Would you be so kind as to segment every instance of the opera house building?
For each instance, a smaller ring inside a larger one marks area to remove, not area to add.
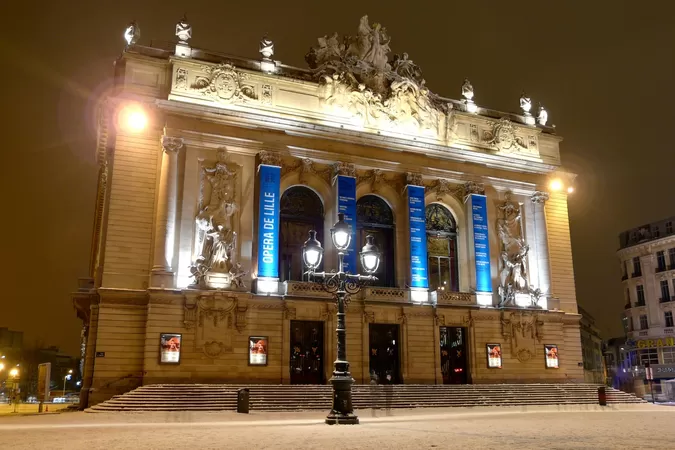
[[[434,384],[584,382],[567,206],[575,177],[561,167],[560,141],[543,108],[531,111],[532,101],[524,94],[514,94],[514,114],[484,108],[469,80],[445,91],[456,91],[460,101],[441,97],[428,88],[410,54],[392,55],[387,30],[363,17],[352,36],[326,35],[306,54],[307,67],[291,67],[274,59],[274,43],[266,38],[260,42],[258,59],[239,58],[191,47],[192,28],[185,19],[176,25],[177,44],[168,49],[142,45],[138,24],[132,23],[124,34],[128,45],[114,65],[114,87],[99,107],[97,151],[99,169],[90,270],[72,299],[83,324],[85,404],[91,405],[142,385],[161,383],[327,384],[336,358],[336,301],[328,286],[307,269],[302,249],[313,230],[324,251],[319,270],[329,274],[338,268],[338,252],[331,241],[331,229],[341,215],[352,236],[342,257],[346,274],[365,273],[359,253],[368,239],[380,253],[375,278],[350,292],[346,306],[346,353],[355,383]]]

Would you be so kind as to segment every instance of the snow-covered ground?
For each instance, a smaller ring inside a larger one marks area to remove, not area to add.
[[[207,413],[67,413],[51,415],[0,418],[0,434],[4,448],[19,449],[49,448],[54,449],[269,449],[273,448],[304,449],[446,449],[450,448],[541,449],[601,449],[672,448],[675,441],[675,408],[666,406],[640,405],[601,408],[596,406],[576,407],[546,407],[425,409],[381,411],[358,411],[362,424],[355,426],[330,426],[323,424],[324,412],[235,414],[231,412]]]

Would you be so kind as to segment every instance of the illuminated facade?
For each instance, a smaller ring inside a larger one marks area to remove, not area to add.
[[[306,58],[310,69],[291,68],[273,59],[273,42],[262,40],[259,60],[234,58],[189,47],[188,21],[179,22],[175,52],[138,45],[138,25],[132,24],[125,35],[129,44],[115,65],[116,89],[101,108],[98,149],[100,172],[90,279],[83,280],[73,302],[88,331],[83,390],[92,404],[142,384],[176,382],[327,383],[335,356],[335,305],[329,294],[305,276],[301,248],[312,229],[325,248],[322,271],[335,268],[336,256],[328,232],[342,211],[353,230],[352,249],[345,259],[346,266],[360,272],[356,254],[369,234],[383,253],[376,282],[351,298],[347,313],[347,356],[356,382],[437,383],[565,382],[584,381],[567,209],[573,176],[561,169],[559,142],[543,108],[535,120],[525,93],[520,100],[521,114],[500,113],[477,105],[471,83],[464,81],[461,101],[439,97],[426,88],[419,69],[406,55],[390,57],[386,31],[362,18],[357,34],[343,41],[335,36],[321,38]]]
[[[654,367],[654,376],[657,381],[655,390],[657,394],[661,392],[659,380],[675,378],[675,328],[673,315],[675,314],[675,235],[673,227],[675,217],[670,218],[628,230],[619,235],[620,248],[617,254],[620,259],[625,308],[623,319],[624,327],[627,337],[624,353],[623,368],[633,372],[636,384],[635,391],[639,394],[644,393],[644,369],[647,362]]]

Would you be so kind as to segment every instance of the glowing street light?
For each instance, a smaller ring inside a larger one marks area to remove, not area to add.
[[[3,371],[5,367],[4,364],[5,363],[0,363],[0,371]]]
[[[10,377],[14,378],[14,379],[18,377],[19,373],[19,370],[16,368],[14,368],[10,370],[9,375]]]
[[[563,188],[563,184],[561,180],[559,179],[555,179],[551,181],[549,186],[552,191],[559,191]]]
[[[143,108],[136,104],[131,104],[121,108],[119,115],[119,125],[126,130],[132,132],[137,133],[142,131],[147,127],[148,121],[147,115]]]
[[[570,186],[567,189],[567,193],[570,194],[574,193],[575,191],[574,187]]]

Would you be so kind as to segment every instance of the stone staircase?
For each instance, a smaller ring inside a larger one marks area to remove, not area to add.
[[[125,411],[205,411],[236,410],[238,388],[250,388],[250,409],[262,411],[330,410],[332,403],[332,387],[328,385],[235,385],[213,384],[160,384],[143,386],[87,409],[88,412]],[[598,404],[597,385],[591,384],[483,384],[479,385],[401,385],[385,386],[353,385],[353,402],[355,409],[377,407],[386,408],[501,406]],[[607,404],[643,403],[644,401],[631,394],[607,387]]]

